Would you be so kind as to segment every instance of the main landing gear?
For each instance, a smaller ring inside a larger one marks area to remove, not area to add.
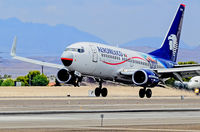
[[[107,88],[102,88],[102,82],[104,81],[100,80],[99,83],[99,88],[98,86],[95,90],[95,96],[98,97],[101,95],[102,97],[106,97],[108,93],[108,92]]]
[[[140,88],[139,94],[140,98],[144,98],[145,94],[147,98],[151,98],[152,94],[152,93],[151,89],[146,89],[146,87],[145,87],[141,89]]]

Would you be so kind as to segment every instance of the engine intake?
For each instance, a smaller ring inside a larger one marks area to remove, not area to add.
[[[57,76],[57,80],[59,83],[72,84],[75,86],[80,86],[80,82],[81,82],[83,77],[80,75],[82,74],[76,71],[69,72],[69,71],[65,69],[62,69],[58,71]]]
[[[137,85],[138,86],[148,87],[152,87],[156,86],[159,82],[160,81],[157,75],[158,74],[153,73],[155,72],[148,69],[142,69],[137,71],[132,75],[132,79],[133,83]]]
[[[57,75],[57,79],[60,83],[61,82],[67,83],[71,80],[72,76],[66,69],[62,69],[58,71]]]

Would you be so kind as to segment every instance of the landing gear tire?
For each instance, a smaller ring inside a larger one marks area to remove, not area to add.
[[[98,86],[95,90],[95,96],[98,97],[101,95],[102,97],[106,97],[108,93],[108,92],[107,88],[102,88],[102,86],[103,80],[101,79],[96,79],[98,83],[99,81],[99,88]]]
[[[101,88],[101,93],[102,97],[106,97],[108,93],[108,92],[107,88],[103,88],[102,90]]]
[[[81,83],[82,82],[77,82],[77,87],[80,87]]]
[[[152,93],[151,89],[147,89],[145,93],[147,98],[151,98],[152,94]]]
[[[55,86],[61,86],[60,82],[56,79],[56,81],[54,82],[56,82]]]
[[[98,97],[100,96],[101,92],[101,88],[96,88],[95,91],[95,96]]]
[[[141,89],[140,88],[139,93],[140,98],[144,98],[145,94],[145,89]]]

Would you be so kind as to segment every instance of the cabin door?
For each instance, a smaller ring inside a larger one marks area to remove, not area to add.
[[[91,46],[92,54],[92,62],[93,62],[97,63],[98,61],[98,55],[96,47],[91,45],[90,48]]]

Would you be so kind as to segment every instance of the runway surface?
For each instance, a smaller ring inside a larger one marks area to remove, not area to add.
[[[16,111],[30,111],[51,110],[67,110],[71,111],[84,110],[119,110],[123,109],[127,110],[148,109],[172,109],[176,108],[180,109],[191,108],[200,108],[199,97],[184,97],[184,100],[181,100],[181,97],[156,97],[149,99],[141,99],[137,97],[108,97],[104,98],[100,97],[101,98],[91,97],[55,97],[51,97],[23,98],[24,97],[16,98],[0,98],[0,114],[1,112]]]
[[[141,100],[138,96],[139,87],[111,86],[107,86],[109,89],[109,95],[105,98],[88,97],[88,91],[93,90],[97,86],[92,85],[90,86],[76,87],[76,88],[68,86],[62,87],[0,87],[0,132],[47,132],[83,131],[148,131],[146,132],[153,131],[188,131],[200,131],[200,105],[199,101],[200,97],[191,92],[169,88],[159,88],[152,89],[153,93],[153,97],[150,99],[145,98]],[[101,128],[101,114],[104,114],[103,125]],[[66,96],[70,94],[70,98]],[[180,98],[184,95],[184,99]]]
[[[48,128],[64,130],[77,130],[79,131],[84,130],[88,131],[93,130],[111,130],[126,131],[139,130],[152,131],[157,129],[161,131],[188,131],[189,125],[200,125],[200,112],[165,112],[159,113],[155,112],[151,113],[146,113],[140,112],[142,113],[105,113],[104,116],[103,127],[101,127],[101,120],[100,116],[102,113],[96,114],[98,113],[70,114],[59,114],[37,115],[24,115],[4,116],[0,116],[0,129],[10,129],[28,128],[41,129]],[[158,127],[165,126],[169,126],[173,125],[182,126],[182,129],[178,128],[174,129],[170,127],[166,129]],[[152,126],[152,128],[148,128],[147,126]]]
[[[199,97],[184,97],[183,101],[180,96],[168,97],[154,97],[150,99],[140,99],[137,97],[113,97],[101,98],[81,96],[82,97],[64,97],[50,96],[48,97],[14,97],[0,98],[0,131],[11,131],[15,132],[22,131],[51,131],[49,132],[63,131],[131,131],[200,131],[200,108]],[[103,127],[101,127],[101,114],[105,115],[104,116],[103,121]],[[33,112],[27,114],[26,112]],[[49,110],[51,113],[49,114]]]

